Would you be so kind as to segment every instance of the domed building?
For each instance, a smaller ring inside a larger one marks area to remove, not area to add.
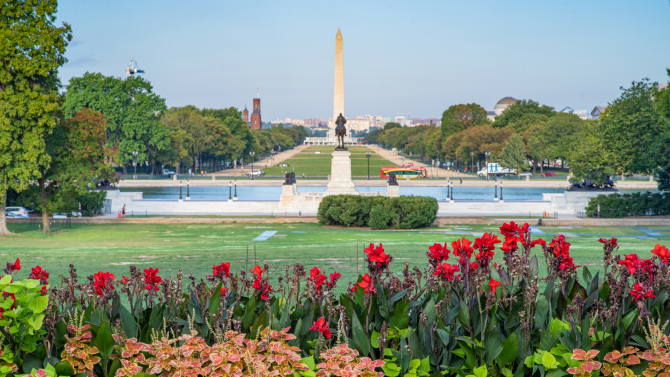
[[[512,97],[505,97],[499,101],[498,102],[495,106],[493,111],[487,111],[487,118],[492,121],[498,116],[509,106],[516,103],[518,101]]]

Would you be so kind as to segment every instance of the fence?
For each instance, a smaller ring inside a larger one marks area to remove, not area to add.
[[[574,214],[575,217],[580,218],[586,218],[587,216],[585,211],[578,211],[576,210]]]
[[[56,234],[70,231],[72,229],[72,225],[71,218],[60,219],[56,219],[50,218],[49,221],[50,228],[50,232],[45,233],[43,232],[41,233],[45,236],[52,236]],[[11,224],[15,224],[19,227],[21,231],[33,231],[37,230],[41,232],[43,228],[42,219],[41,217],[33,217],[26,219],[22,219],[19,221],[12,222]]]

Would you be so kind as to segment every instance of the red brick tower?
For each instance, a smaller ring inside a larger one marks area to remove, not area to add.
[[[249,127],[249,113],[245,104],[245,108],[243,112],[243,120]]]
[[[253,111],[252,111],[250,127],[252,129],[261,129],[262,127],[261,119],[260,106],[260,98],[259,97],[253,99]]]

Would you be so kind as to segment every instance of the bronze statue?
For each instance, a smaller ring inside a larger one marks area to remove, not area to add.
[[[398,184],[395,172],[389,172],[388,175],[389,178],[388,185],[392,185],[397,186]]]
[[[282,185],[291,185],[296,183],[295,173],[293,172],[287,172],[285,175],[285,183]]]
[[[338,139],[338,147],[334,150],[340,150],[347,151],[348,149],[344,147],[344,138],[347,134],[345,125],[346,121],[341,112],[336,120],[335,134]]]

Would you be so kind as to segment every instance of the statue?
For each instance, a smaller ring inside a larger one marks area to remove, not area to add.
[[[591,172],[597,178],[593,179],[585,174],[583,181],[577,180],[573,178],[570,178],[569,181],[571,185],[567,191],[618,191],[614,186],[615,182],[611,179],[609,175],[602,177],[598,171]]]
[[[106,179],[99,181],[95,179],[91,179],[94,185],[94,189],[97,190],[107,190],[112,191],[116,190],[116,188],[113,182],[112,182],[108,179]]]
[[[282,185],[289,185],[296,184],[295,172],[287,172],[285,175],[285,183]]]
[[[396,186],[398,185],[395,172],[389,172],[388,175],[389,178],[388,185],[392,186]]]
[[[338,145],[335,151],[347,151],[348,149],[344,147],[344,138],[347,134],[345,124],[346,124],[346,120],[340,112],[335,123],[336,123],[335,134],[338,139]]]

